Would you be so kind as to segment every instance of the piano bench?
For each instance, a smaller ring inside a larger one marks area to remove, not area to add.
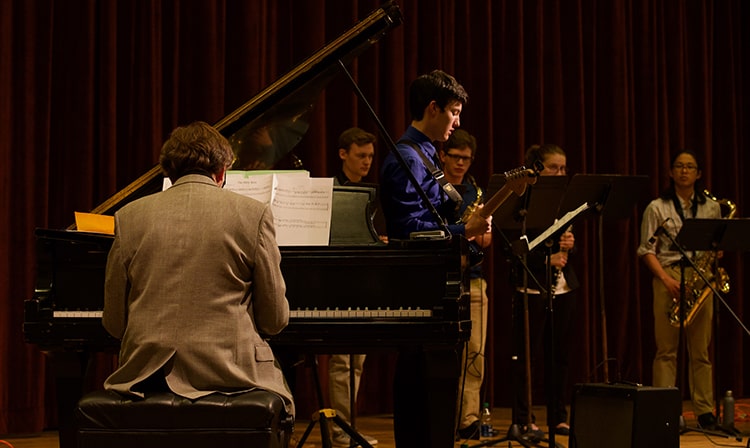
[[[220,446],[225,447],[251,447],[286,448],[293,432],[293,417],[287,415],[282,398],[268,391],[255,390],[235,395],[212,394],[194,401],[168,392],[148,393],[144,399],[124,396],[115,392],[102,390],[89,393],[80,399],[75,411],[77,424],[77,448],[133,448],[179,448]]]

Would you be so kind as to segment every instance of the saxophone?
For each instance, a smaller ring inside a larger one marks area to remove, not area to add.
[[[483,191],[477,184],[473,177],[473,176],[467,174],[469,181],[476,190],[477,194],[476,200],[467,206],[462,215],[456,224],[464,224],[468,222],[470,217],[482,202],[483,196]]]
[[[690,278],[685,281],[685,290],[687,296],[685,300],[685,327],[693,322],[696,315],[712,292],[712,288],[705,284],[699,273],[694,271]],[[704,251],[693,260],[696,267],[710,281],[714,288],[725,294],[730,291],[730,280],[725,268],[717,266],[716,251]],[[703,190],[707,198],[727,207],[729,212],[725,219],[732,219],[736,213],[736,205],[729,199],[717,199],[707,190]],[[668,318],[671,326],[680,327],[680,302],[676,300],[668,313]],[[715,279],[712,272],[716,272]]]

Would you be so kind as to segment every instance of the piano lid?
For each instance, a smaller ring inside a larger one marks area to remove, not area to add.
[[[271,168],[296,146],[308,129],[310,116],[314,103],[328,84],[341,71],[341,64],[347,64],[379,40],[389,31],[402,23],[401,13],[394,0],[389,0],[350,29],[328,44],[234,111],[213,125],[228,139],[238,159],[232,168],[246,170]],[[160,167],[156,166],[95,208],[90,212],[110,215],[129,202],[152,193],[161,191],[163,178]]]

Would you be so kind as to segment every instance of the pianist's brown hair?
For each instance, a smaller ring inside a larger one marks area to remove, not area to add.
[[[433,70],[432,72],[420,76],[411,83],[409,93],[409,106],[412,119],[419,120],[423,119],[425,109],[433,100],[443,110],[452,101],[457,101],[465,105],[468,101],[468,94],[463,87],[454,77],[440,70]]]
[[[169,138],[162,147],[160,158],[160,165],[163,171],[173,183],[185,174],[203,174],[209,176],[231,166],[234,156],[231,146],[225,137],[209,124],[200,121],[196,121],[188,125],[174,129]]]

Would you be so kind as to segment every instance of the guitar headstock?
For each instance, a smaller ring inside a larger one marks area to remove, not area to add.
[[[530,169],[523,166],[504,173],[506,181],[505,185],[509,188],[518,196],[524,195],[527,185],[535,184],[540,170],[536,169]]]

